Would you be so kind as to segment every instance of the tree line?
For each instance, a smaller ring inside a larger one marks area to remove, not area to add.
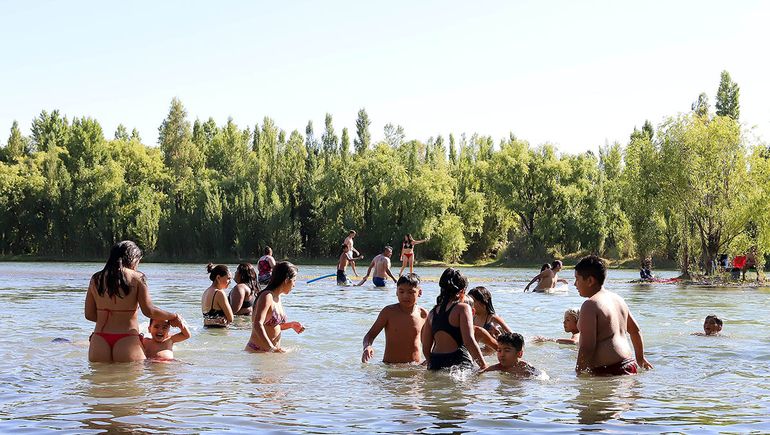
[[[97,120],[84,116],[70,121],[58,111],[44,112],[32,120],[30,137],[24,136],[15,121],[6,144],[0,151],[0,254],[72,258],[101,258],[114,241],[133,239],[158,260],[204,260],[220,258],[253,258],[268,244],[282,257],[336,257],[344,234],[351,228],[358,230],[357,248],[372,253],[389,244],[398,246],[405,233],[430,240],[420,252],[421,257],[446,261],[517,260],[584,252],[615,258],[658,256],[678,261],[683,271],[710,270],[717,253],[757,249],[762,260],[770,238],[770,214],[765,205],[770,197],[770,154],[763,144],[749,143],[739,121],[739,88],[726,71],[721,76],[713,113],[705,93],[701,94],[688,111],[668,118],[656,128],[648,121],[631,133],[628,142],[605,145],[596,153],[566,154],[547,144],[534,146],[512,134],[498,141],[487,135],[438,135],[425,141],[407,139],[402,126],[386,124],[382,139],[374,142],[366,109],[359,110],[354,133],[344,127],[339,136],[329,113],[319,134],[311,121],[302,132],[282,130],[269,116],[253,126],[239,127],[231,118],[220,126],[212,119],[190,121],[181,102],[175,98],[159,129],[158,147],[145,145],[137,132],[120,125],[109,140]]]

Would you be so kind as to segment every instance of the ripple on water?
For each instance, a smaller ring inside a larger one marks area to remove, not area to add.
[[[628,284],[637,271],[611,271],[608,287],[624,295],[644,332],[647,355],[656,369],[631,378],[587,378],[574,376],[575,348],[552,343],[534,344],[528,339],[533,336],[565,337],[561,323],[564,310],[583,303],[577,293],[549,297],[520,292],[524,284],[537,271],[521,269],[465,269],[472,286],[481,283],[492,290],[497,310],[512,328],[528,337],[524,359],[549,374],[551,380],[519,379],[499,374],[427,373],[422,367],[360,363],[362,338],[383,306],[396,302],[394,289],[338,288],[332,280],[306,285],[302,283],[283,301],[289,317],[308,326],[303,335],[284,330],[283,345],[289,353],[253,355],[242,351],[250,333],[249,319],[238,319],[234,328],[210,331],[200,326],[200,294],[210,283],[201,265],[141,265],[147,275],[154,301],[161,307],[180,312],[190,322],[193,338],[174,347],[179,363],[91,364],[87,362],[88,337],[94,326],[83,319],[83,296],[90,276],[101,264],[0,264],[0,293],[8,313],[0,354],[4,362],[0,385],[0,431],[145,432],[177,433],[267,430],[277,432],[425,432],[429,433],[510,431],[571,433],[579,431],[628,432],[766,432],[770,395],[770,326],[764,320],[768,289],[741,290]],[[429,309],[438,294],[437,279],[442,269],[419,269],[425,278],[420,303]],[[703,317],[714,312],[725,320],[724,337],[702,337],[689,335],[702,329]],[[302,276],[313,277],[328,273],[327,268],[300,266]],[[383,336],[375,342],[375,361],[382,358]],[[23,293],[16,288],[20,278],[28,285]],[[51,343],[57,336],[70,342]]]

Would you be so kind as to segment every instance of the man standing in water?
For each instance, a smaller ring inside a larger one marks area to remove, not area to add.
[[[376,287],[385,287],[385,277],[388,276],[396,283],[397,281],[390,269],[391,263],[390,258],[392,254],[392,248],[389,246],[385,246],[383,253],[380,254],[374,257],[365,276],[360,283],[355,285],[360,286],[366,282],[372,271],[374,268],[373,282]]]
[[[581,305],[578,326],[580,333],[576,370],[577,374],[587,371],[596,375],[623,375],[636,374],[639,366],[649,369],[653,367],[644,357],[644,343],[639,327],[622,297],[603,288],[607,273],[606,265],[601,258],[593,255],[583,258],[575,267],[575,286],[582,297],[589,298]],[[635,355],[635,360],[631,355],[626,335],[630,335]]]

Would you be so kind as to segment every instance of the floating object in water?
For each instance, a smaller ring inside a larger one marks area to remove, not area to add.
[[[332,273],[334,274],[329,274],[318,277],[307,281],[306,283],[308,284],[324,279],[332,277],[336,277],[336,273]]]

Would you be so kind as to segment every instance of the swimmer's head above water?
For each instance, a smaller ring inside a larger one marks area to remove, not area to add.
[[[712,314],[707,316],[704,321],[704,331],[705,335],[715,335],[720,333],[722,329],[723,325],[723,321],[717,316]]]

